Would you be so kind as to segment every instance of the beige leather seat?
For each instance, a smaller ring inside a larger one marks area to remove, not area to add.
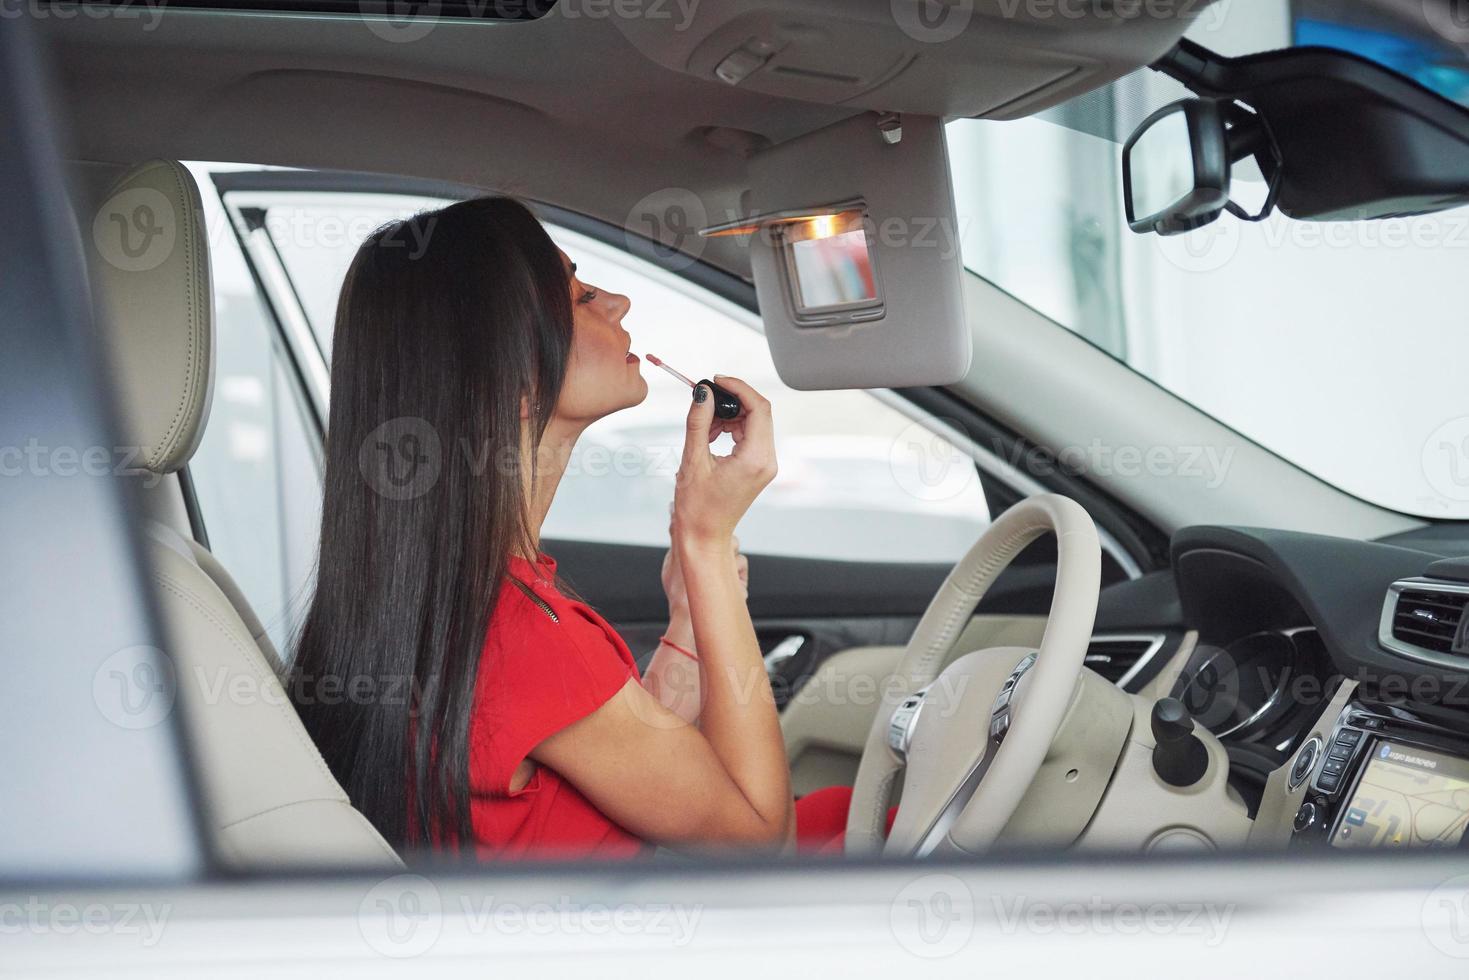
[[[244,869],[314,866],[397,867],[400,859],[367,820],[352,807],[299,720],[277,676],[278,662],[260,623],[223,567],[203,548],[164,523],[147,520],[145,537],[177,682],[177,699],[192,746],[218,854],[227,865]],[[108,192],[88,248],[100,321],[105,325],[124,421],[124,444],[141,448],[140,463],[154,474],[170,474],[186,464],[199,444],[211,400],[214,332],[208,241],[198,189],[188,169],[173,161],[152,161],[129,170]],[[134,229],[131,246],[114,250],[106,236],[112,227]]]

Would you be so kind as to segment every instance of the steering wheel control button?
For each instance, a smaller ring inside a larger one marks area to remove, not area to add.
[[[1013,688],[1009,688],[1002,691],[996,698],[994,704],[993,713],[997,714],[1010,704]]]
[[[990,736],[992,740],[997,742],[1003,739],[1009,728],[1010,720],[1008,712],[993,719],[990,726]]]
[[[1314,803],[1306,802],[1299,809],[1293,821],[1293,828],[1296,833],[1303,833],[1316,825],[1319,815],[1319,810]]]
[[[1323,744],[1319,738],[1311,738],[1302,748],[1298,754],[1290,775],[1289,788],[1293,790],[1300,786],[1310,774],[1320,754]]]
[[[905,698],[894,711],[888,726],[887,739],[889,747],[900,760],[904,760],[911,744],[914,731],[927,688]]]

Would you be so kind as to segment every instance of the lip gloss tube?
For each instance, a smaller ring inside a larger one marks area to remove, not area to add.
[[[696,383],[664,362],[652,353],[644,355],[647,361],[661,368],[692,388],[699,384],[706,386],[711,391],[714,398],[714,412],[716,417],[727,420],[738,417],[742,410],[742,405],[736,395],[708,379],[702,379]]]

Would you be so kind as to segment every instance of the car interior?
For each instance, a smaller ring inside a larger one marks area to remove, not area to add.
[[[171,675],[214,858],[232,871],[396,867],[422,856],[394,853],[333,778],[282,687],[314,556],[334,296],[354,244],[388,217],[481,193],[528,200],[567,252],[632,297],[632,337],[683,367],[768,379],[782,439],[781,477],[740,532],[750,563],[749,604],[780,710],[795,794],[852,786],[844,855],[926,859],[1028,850],[1157,855],[1469,847],[1469,478],[1469,412],[1452,410],[1464,347],[1444,332],[1463,318],[1438,259],[1469,204],[1469,61],[1460,38],[1416,1],[1280,2],[1258,19],[1224,0],[1142,5],[871,0],[737,0],[700,4],[442,0],[425,13],[322,0],[42,3],[33,25],[51,72],[66,186],[122,446],[138,447],[124,467],[166,649],[122,635],[95,659],[109,677]],[[559,498],[542,547],[639,653],[653,648],[665,615],[659,583],[671,473],[655,450],[680,434],[679,391],[655,394],[622,428],[589,431],[590,450],[643,446],[632,476],[586,466]],[[145,731],[124,683],[97,696],[123,744]],[[1194,345],[1191,362],[1139,325],[1137,309]],[[1076,274],[1049,292],[1059,257],[1113,278]],[[1310,339],[1332,325],[1367,361]],[[1364,246],[1362,236],[1407,227],[1402,246]],[[1237,356],[1207,346],[1215,325],[1242,345]],[[1343,232],[1347,246],[1300,237],[1311,227]],[[1043,200],[1007,183],[1028,171]],[[1365,321],[1386,304],[1405,324]]]

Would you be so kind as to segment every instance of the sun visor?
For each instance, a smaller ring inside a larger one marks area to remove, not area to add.
[[[800,390],[948,385],[962,378],[970,366],[972,347],[962,308],[962,261],[942,122],[932,117],[866,114],[772,148],[750,160],[752,217],[707,230],[706,234],[749,234],[751,266],[768,343],[781,381]]]

